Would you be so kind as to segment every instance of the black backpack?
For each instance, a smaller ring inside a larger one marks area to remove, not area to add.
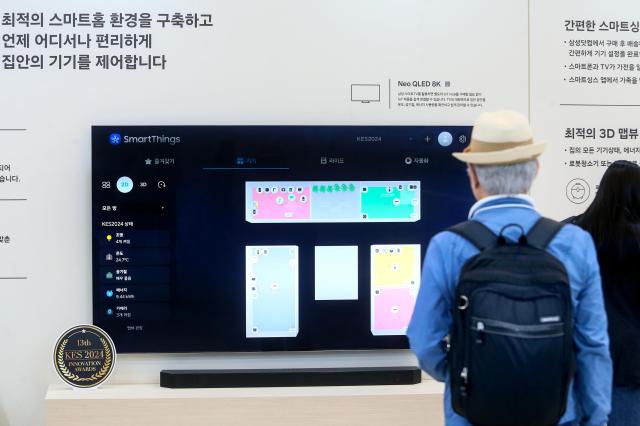
[[[573,312],[569,279],[564,265],[545,249],[563,225],[542,217],[526,236],[520,224],[507,225],[496,235],[478,221],[468,221],[453,227],[448,231],[458,234],[476,246],[481,251],[465,263],[461,271],[452,312],[453,321],[447,344],[453,410],[474,425],[491,426],[556,426],[566,409],[569,386],[575,371],[573,343]],[[521,236],[517,242],[509,242],[502,234],[509,227],[521,228]]]

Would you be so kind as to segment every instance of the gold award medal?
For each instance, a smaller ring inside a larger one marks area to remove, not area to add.
[[[57,372],[66,383],[74,387],[83,388],[91,388],[99,385],[107,379],[113,370],[115,363],[116,352],[113,342],[106,332],[94,325],[80,325],[67,330],[58,340],[55,346],[53,355],[54,365]]]

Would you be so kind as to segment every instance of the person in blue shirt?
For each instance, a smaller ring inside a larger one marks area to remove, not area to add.
[[[474,126],[470,143],[464,153],[455,153],[455,157],[467,163],[471,188],[477,202],[469,211],[469,219],[478,220],[497,234],[505,224],[519,224],[527,233],[540,217],[531,198],[527,195],[538,171],[537,157],[543,152],[545,144],[535,143],[526,117],[511,110],[480,114]],[[577,226],[565,224],[546,249],[563,263],[569,276],[574,312],[574,342],[576,357],[576,371],[569,393],[566,411],[559,424],[601,426],[606,425],[611,403],[612,364],[610,359],[607,326],[597,255],[591,236]],[[418,358],[420,367],[436,380],[445,382],[444,410],[446,426],[470,425],[465,419],[455,413],[452,407],[444,340],[448,336],[452,321],[451,310],[460,271],[464,263],[479,252],[470,242],[451,232],[445,231],[434,236],[429,245],[424,263],[421,285],[414,311],[407,333],[411,348]],[[520,232],[513,226],[505,231],[507,238],[516,239]]]

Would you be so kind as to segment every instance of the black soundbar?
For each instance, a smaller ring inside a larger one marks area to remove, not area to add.
[[[352,386],[375,385],[404,385],[421,383],[421,370],[415,367],[371,367],[369,368],[319,368],[297,369],[245,369],[223,370],[162,370],[160,374],[160,386],[167,388],[235,388],[258,387],[289,387],[312,386]]]

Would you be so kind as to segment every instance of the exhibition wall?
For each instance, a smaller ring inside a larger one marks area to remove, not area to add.
[[[79,1],[5,0],[0,7],[0,172],[0,262],[0,425],[28,426],[42,424],[42,401],[48,384],[58,382],[51,361],[52,346],[60,333],[71,326],[92,321],[91,210],[91,125],[397,125],[470,126],[481,111],[512,108],[530,116],[536,137],[549,143],[533,195],[543,213],[559,219],[581,212],[592,198],[607,160],[638,158],[636,113],[640,43],[640,4],[628,0],[607,2],[566,0],[398,1],[191,0],[157,1]],[[282,353],[121,354],[110,383],[155,383],[162,368],[229,368],[414,365],[416,361],[407,350]],[[149,29],[131,20],[112,26],[112,14],[150,14]],[[103,29],[76,19],[82,13],[107,16]],[[134,36],[138,47],[120,45]],[[199,26],[185,16],[197,13]],[[30,13],[29,26],[21,13]]]
[[[549,143],[549,151],[541,158],[542,169],[534,192],[539,208],[547,214],[557,218],[565,218],[582,212],[593,198],[601,176],[608,164],[620,158],[636,161],[640,158],[637,144],[638,138],[639,77],[640,5],[631,1],[615,1],[610,3],[563,1],[530,1],[530,88],[531,122],[537,137]]]

